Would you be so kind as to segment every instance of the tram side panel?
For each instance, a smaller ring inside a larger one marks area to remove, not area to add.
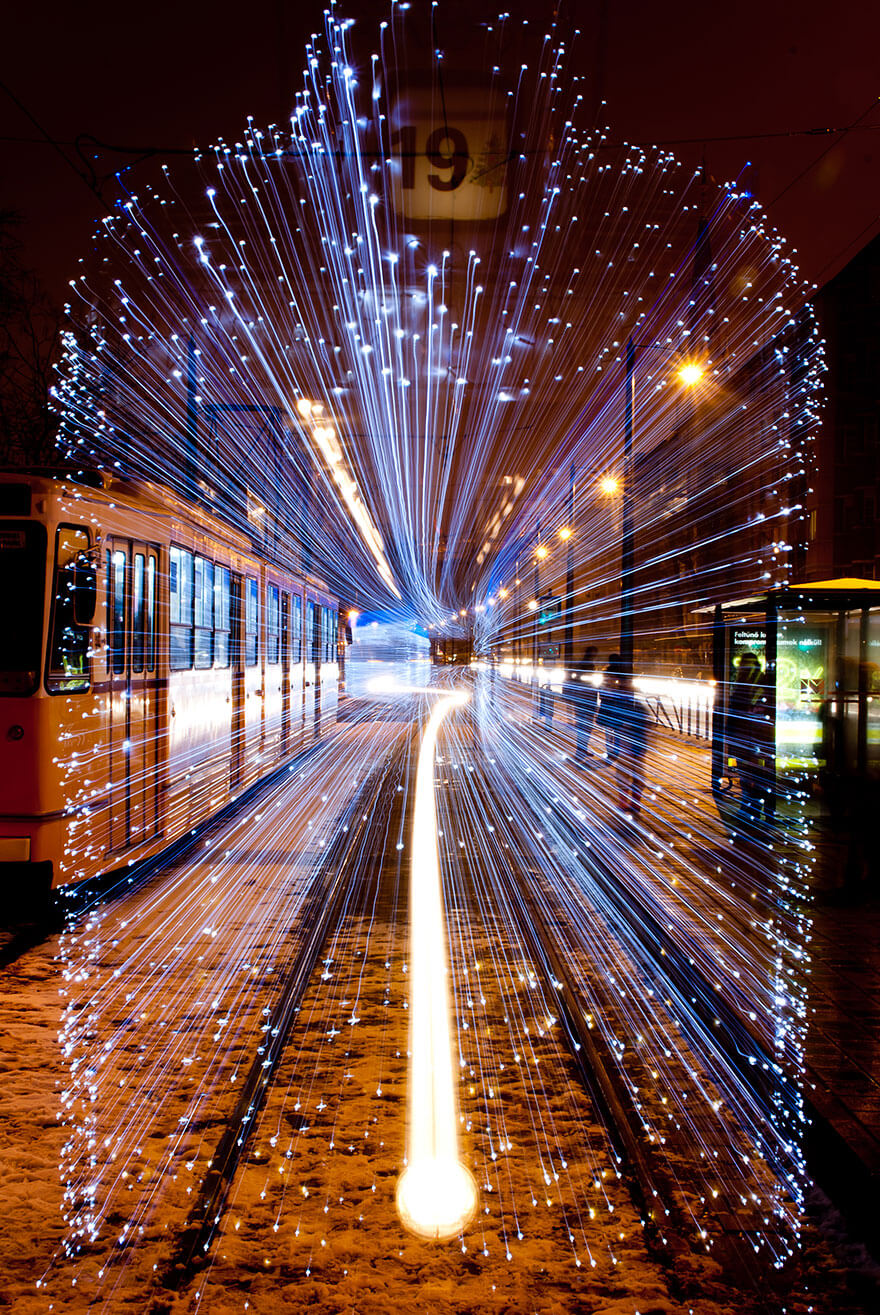
[[[0,538],[10,578],[17,580],[27,634],[0,673],[0,765],[4,777],[0,815],[0,871],[35,884],[50,873],[53,885],[80,880],[156,853],[321,733],[322,703],[335,720],[334,662],[330,660],[336,601],[271,564],[262,563],[235,543],[236,535],[197,512],[195,523],[187,519],[189,509],[166,491],[153,488],[76,493],[60,481],[34,479],[34,498],[41,519],[11,521],[0,512]],[[91,564],[94,605],[87,621],[74,618],[71,569],[81,560]]]
[[[95,592],[96,519],[84,524],[80,509],[56,496],[49,482],[10,477],[0,487],[32,519],[10,520],[0,511],[4,604],[15,619],[16,635],[4,643],[0,699],[0,859],[5,895],[17,897],[99,870],[106,847],[108,830],[107,766],[108,762],[109,692],[96,651],[102,640],[103,604]],[[76,601],[84,570],[92,580],[92,601],[87,619],[77,614]]]

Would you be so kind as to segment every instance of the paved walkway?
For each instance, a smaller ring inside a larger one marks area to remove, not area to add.
[[[880,1189],[880,891],[865,884],[853,890],[843,886],[846,847],[833,836],[820,830],[814,881],[812,962],[809,995],[811,1011],[807,1050],[809,1076],[815,1087],[810,1098],[818,1113],[829,1121]]]

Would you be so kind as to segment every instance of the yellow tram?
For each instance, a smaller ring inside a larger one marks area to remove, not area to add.
[[[0,570],[6,627],[0,641],[0,869],[7,892],[62,885],[124,866],[161,850],[299,752],[336,719],[338,680],[338,602],[318,580],[298,573],[255,547],[252,539],[159,485],[124,481],[91,471],[78,473],[0,473]]]

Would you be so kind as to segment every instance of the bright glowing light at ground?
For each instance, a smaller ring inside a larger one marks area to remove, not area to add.
[[[441,699],[435,706],[424,731],[418,759],[411,854],[410,903],[410,1059],[407,1146],[407,1167],[397,1185],[397,1209],[404,1226],[420,1237],[444,1240],[458,1235],[471,1219],[478,1203],[475,1182],[459,1158],[456,1083],[452,1053],[447,955],[434,793],[434,762],[439,728],[446,715],[469,700],[467,692],[456,692]]]
[[[477,1189],[473,1177],[465,1165],[455,1160],[435,1158],[418,1161],[406,1169],[399,1179],[396,1196],[396,1202],[399,1215],[406,1228],[417,1236],[432,1240],[447,1240],[460,1234],[474,1216],[477,1203]]]

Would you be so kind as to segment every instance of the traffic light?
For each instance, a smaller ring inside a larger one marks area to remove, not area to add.
[[[562,637],[559,624],[562,608],[560,598],[552,593],[540,596],[537,619],[538,633],[538,661],[548,665],[559,661],[562,649]]]

